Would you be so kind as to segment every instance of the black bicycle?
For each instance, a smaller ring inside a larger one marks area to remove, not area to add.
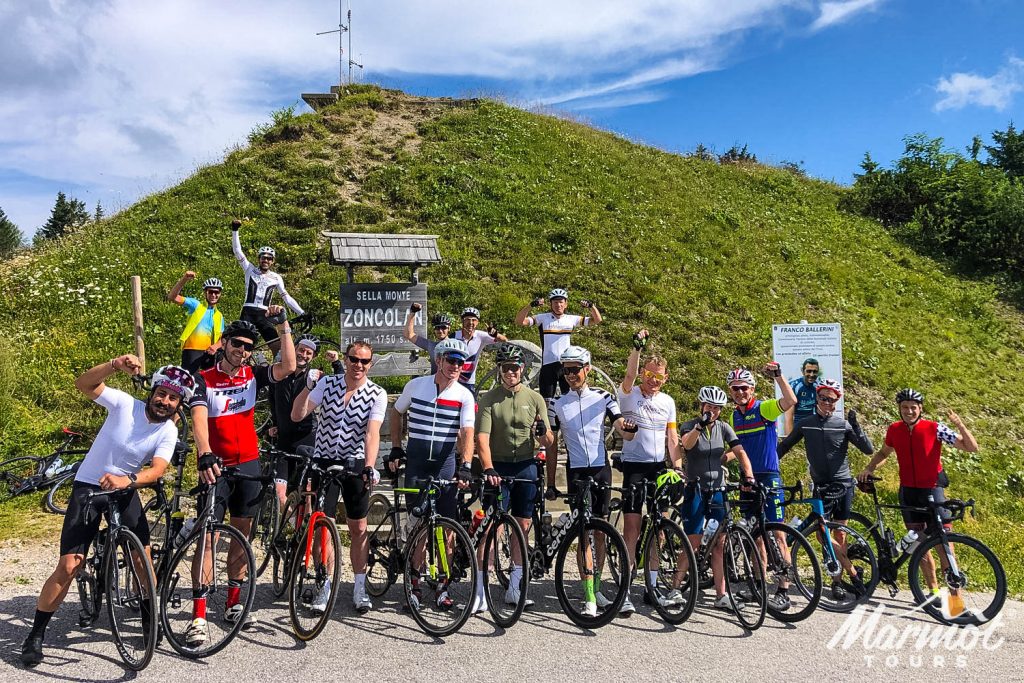
[[[870,481],[858,483],[858,488],[871,495],[875,516],[874,520],[854,511],[849,522],[872,539],[877,551],[879,580],[886,585],[892,598],[899,592],[898,573],[903,564],[908,564],[908,581],[915,603],[936,620],[945,624],[965,626],[970,625],[978,626],[992,620],[1002,608],[1007,595],[1007,586],[1004,568],[992,550],[980,540],[964,534],[947,531],[944,525],[963,520],[967,511],[974,509],[974,500],[949,499],[939,503],[929,494],[927,507],[880,504],[875,483],[882,478],[872,477]],[[926,513],[933,520],[923,534],[911,533],[898,546],[893,530],[887,524],[883,513],[885,509]],[[936,567],[935,554],[941,566]]]
[[[50,489],[44,500],[47,509],[57,514],[66,513],[68,496],[79,466],[88,449],[84,448],[73,448],[74,444],[85,437],[79,433],[63,427],[63,442],[52,452],[43,456],[16,456],[0,463],[0,504],[19,496],[36,491]]]
[[[155,649],[158,635],[156,616],[156,579],[152,563],[142,543],[133,531],[122,525],[120,511],[113,498],[135,495],[136,491],[130,488],[110,491],[94,491],[89,493],[86,507],[96,504],[104,504],[103,513],[107,526],[99,531],[76,578],[80,601],[79,626],[89,627],[98,619],[104,595],[112,635],[121,658],[130,669],[140,671],[149,664]]]

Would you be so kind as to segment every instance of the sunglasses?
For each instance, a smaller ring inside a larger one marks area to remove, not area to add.
[[[444,355],[440,358],[445,362],[452,365],[461,366],[465,360],[462,356]]]
[[[736,392],[741,391],[745,391],[751,389],[752,389],[752,387],[744,385],[741,385],[737,386],[730,386],[730,390]]]
[[[580,374],[583,370],[585,366],[563,366],[562,371],[563,375],[576,375]]]
[[[354,356],[348,355],[347,358],[349,362],[355,364],[359,364],[365,367],[372,363],[372,358],[359,358]]]
[[[646,370],[644,370],[642,374],[645,379],[654,379],[657,381],[664,381],[667,379],[667,375],[663,373]]]
[[[818,396],[817,399],[818,401],[829,404],[835,404],[840,398],[830,398],[822,396]]]
[[[501,373],[509,373],[520,372],[522,368],[517,364],[504,364],[500,366]]]
[[[254,343],[250,342],[246,342],[233,338],[229,340],[229,344],[234,348],[241,348],[246,351],[251,352],[254,350]]]

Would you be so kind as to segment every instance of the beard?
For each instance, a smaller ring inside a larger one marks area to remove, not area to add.
[[[154,422],[164,422],[173,418],[176,413],[176,409],[168,407],[158,408],[151,398],[146,403],[146,414],[149,419]],[[164,414],[156,411],[163,411]]]

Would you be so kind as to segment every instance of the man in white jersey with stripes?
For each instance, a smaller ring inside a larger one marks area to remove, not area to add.
[[[339,486],[332,482],[326,491],[324,509],[336,512],[339,492],[343,500],[350,537],[350,558],[354,576],[353,605],[360,614],[372,609],[372,603],[364,590],[368,552],[367,525],[370,491],[380,477],[375,467],[380,444],[380,429],[387,410],[387,392],[367,377],[373,361],[373,350],[370,343],[352,342],[346,349],[343,358],[345,373],[320,376],[318,380],[307,374],[307,384],[294,401],[291,414],[292,422],[300,422],[313,408],[317,409],[317,425],[313,456],[320,461],[327,460],[363,473],[363,478],[345,477]],[[311,606],[322,612],[326,607],[331,588],[326,583]]]

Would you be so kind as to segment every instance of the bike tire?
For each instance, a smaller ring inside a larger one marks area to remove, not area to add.
[[[372,597],[382,597],[397,579],[393,557],[398,553],[397,532],[395,528],[393,505],[386,495],[379,493],[373,493],[370,498],[367,515],[368,536],[367,541],[368,552],[365,585],[367,594]]]
[[[528,597],[529,573],[525,567],[528,556],[528,548],[525,534],[516,519],[508,513],[499,513],[491,523],[484,537],[483,552],[483,581],[487,606],[496,624],[504,628],[509,628],[519,620],[526,606]],[[520,578],[515,587],[518,591],[517,600],[510,605],[507,601],[512,582],[513,555],[515,548],[519,548],[520,560]]]
[[[725,544],[723,560],[727,594],[734,613],[741,626],[750,631],[758,629],[764,622],[767,612],[767,589],[763,567],[758,549],[751,534],[745,529],[737,526],[731,526],[725,538]],[[738,591],[744,589],[750,593],[756,605],[749,602],[741,602],[737,596]],[[746,613],[747,605],[751,605],[754,609]]]
[[[934,558],[936,572],[940,584],[950,587],[952,577],[958,585],[960,597],[966,610],[958,616],[948,617],[942,613],[941,603],[925,592],[927,587],[923,580],[921,564],[924,556],[942,544],[943,538],[938,535],[931,536],[919,544],[911,556],[908,566],[908,581],[916,603],[932,617],[943,624],[961,626],[979,626],[993,620],[1004,605],[1007,593],[1006,575],[1002,564],[988,546],[978,539],[960,533],[946,533],[946,539],[952,550],[959,571],[954,578],[950,570],[943,570],[940,563]],[[991,593],[979,591],[975,588],[991,589]]]
[[[250,541],[257,564],[256,577],[261,577],[273,558],[280,528],[281,511],[280,504],[276,491],[272,486],[264,489],[263,497],[256,515],[252,522],[250,534]]]
[[[657,527],[648,536],[643,550],[644,568],[644,584],[651,602],[659,616],[668,624],[679,625],[688,620],[693,613],[699,593],[699,574],[696,556],[687,535],[679,525],[664,517],[658,517]],[[658,575],[653,581],[651,577],[652,558],[658,558]],[[674,591],[678,591],[682,601],[665,600]],[[687,563],[684,577],[678,567],[682,556]],[[662,570],[667,564],[670,569],[663,574]]]
[[[62,515],[66,514],[67,508],[70,501],[72,489],[75,481],[76,471],[71,471],[60,476],[51,486],[44,500],[46,508],[52,513]]]
[[[767,608],[772,617],[783,623],[794,623],[804,620],[813,613],[821,601],[823,586],[822,572],[818,556],[809,542],[799,531],[785,523],[769,522],[764,525],[765,535],[776,531],[783,532],[789,546],[790,560],[788,566],[771,566],[777,560],[782,560],[781,556],[774,558],[772,551],[768,553],[769,561],[768,574],[785,572],[791,583],[791,588],[795,587],[798,595],[790,595],[791,603],[796,604],[798,609],[779,610],[771,606],[770,601]],[[775,540],[764,538],[766,544]]]
[[[441,638],[458,631],[470,618],[478,571],[475,550],[467,531],[453,519],[438,517],[432,522],[422,521],[410,534],[405,554],[404,578],[403,582],[407,606],[415,621],[426,634]],[[426,600],[426,589],[432,589],[435,599],[445,592],[452,598],[453,605],[448,608],[441,607],[436,600]],[[423,560],[427,565],[414,566],[416,551],[423,544]],[[444,538],[446,554],[439,552],[440,538]],[[431,619],[431,614],[448,615],[448,618],[439,618],[436,622]],[[437,566],[432,565],[434,558],[442,558]],[[423,568],[428,570],[424,575]]]
[[[156,578],[152,565],[139,538],[127,528],[118,528],[110,535],[105,554],[104,573],[107,596],[107,612],[111,630],[118,652],[126,666],[136,672],[146,668],[151,660],[155,650],[158,635],[157,616]],[[138,629],[131,628],[137,616],[139,624]]]
[[[570,594],[570,587],[566,572],[566,561],[572,547],[578,544],[580,538],[589,539],[592,535],[601,534],[607,546],[615,546],[614,551],[622,558],[628,557],[624,540],[614,527],[604,520],[592,517],[588,523],[579,522],[582,529],[566,535],[561,542],[556,555],[555,570],[555,587],[556,595],[563,610],[571,621],[582,628],[591,629],[601,628],[615,618],[627,596],[630,577],[628,571],[619,571],[617,578],[613,579],[608,566],[608,577],[618,590],[614,598],[611,603],[595,616],[586,615],[578,607],[578,594]],[[605,568],[599,566],[595,557],[594,577],[599,580]],[[588,544],[595,545],[591,549],[592,554],[597,546],[587,539]],[[602,590],[599,585],[595,589],[595,595]],[[574,554],[573,564],[577,564]]]
[[[820,530],[822,523],[820,519],[815,526],[806,530],[809,535],[812,531],[814,536],[804,535],[812,545],[819,547],[819,563],[822,567],[823,587],[819,607],[826,611],[838,613],[847,613],[870,600],[879,581],[878,564],[871,543],[857,531],[847,526],[832,522],[825,522],[831,536],[838,530],[846,534],[846,556],[857,572],[860,579],[859,585],[855,585],[851,579],[847,578],[848,573],[844,570],[839,580],[834,580],[825,568],[832,558],[825,549],[824,537]],[[824,586],[826,580],[837,586],[849,597],[835,598],[832,586]]]
[[[308,528],[300,548],[295,552],[289,580],[289,617],[293,632],[301,641],[310,641],[319,635],[330,620],[340,590],[341,544],[336,525],[331,517],[320,514]],[[322,613],[314,608],[312,600],[316,600],[326,588],[326,605]],[[314,542],[308,563],[305,552],[307,540],[310,536],[314,539],[319,539],[319,548]]]
[[[298,520],[294,519],[299,502],[299,496],[293,491],[286,500],[285,510],[280,519],[277,538],[273,544],[272,565],[272,582],[271,589],[276,600],[282,598],[288,590],[288,585],[296,544],[296,524]]]
[[[206,658],[219,652],[232,642],[244,625],[255,596],[255,560],[245,535],[233,527],[225,524],[197,522],[193,531],[174,551],[166,572],[162,572],[160,591],[160,615],[163,632],[172,648],[179,654],[190,659]],[[208,627],[219,629],[218,637],[209,644],[205,642],[198,646],[188,646],[183,626],[192,622],[192,560],[198,550],[198,545],[211,536],[218,540],[213,544],[212,573],[206,577],[214,584],[206,594],[208,599],[207,614]],[[221,608],[220,595],[227,593],[228,583],[226,573],[228,549],[234,544],[242,549],[245,577],[239,587],[242,598],[239,603],[243,606],[240,618],[225,629],[223,616],[215,613]],[[218,565],[221,548],[226,558]],[[208,604],[211,596],[217,600],[214,605]],[[188,606],[184,611],[180,610],[181,603]],[[187,582],[183,588],[178,588],[183,580]],[[224,577],[220,577],[220,571],[225,571]]]

